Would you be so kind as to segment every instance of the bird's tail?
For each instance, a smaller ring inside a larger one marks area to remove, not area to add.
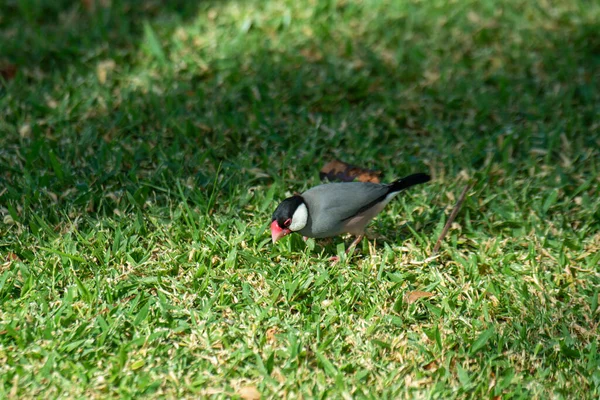
[[[416,173],[403,178],[397,180],[389,184],[390,189],[389,193],[397,192],[406,189],[415,185],[424,183],[429,182],[431,178],[428,174],[422,173]]]

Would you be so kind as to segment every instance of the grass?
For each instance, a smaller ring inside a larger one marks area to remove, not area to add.
[[[0,5],[0,68],[17,67],[17,75],[0,86],[0,397],[158,397],[271,398],[598,398],[600,394],[599,316],[600,266],[600,4],[590,1],[465,1],[320,0],[171,2],[119,0],[92,2],[44,0],[7,0]],[[384,171],[386,181],[417,171],[431,172],[434,181],[411,189],[372,222],[370,238],[349,261],[331,267],[327,259],[350,242],[339,237],[329,244],[289,237],[272,247],[268,231],[271,211],[284,196],[317,184],[320,165],[333,158]],[[474,184],[437,258],[431,251],[458,195],[469,181]]]

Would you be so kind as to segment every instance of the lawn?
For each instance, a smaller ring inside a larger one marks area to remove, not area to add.
[[[49,0],[3,0],[0,4],[0,398],[164,398],[432,398],[597,399],[600,395],[600,2],[584,0],[529,1],[525,0],[223,0],[219,1]],[[320,166],[335,158],[382,172],[385,182],[417,171],[432,174],[432,181],[404,192],[369,226],[368,237],[350,258],[331,266],[329,257],[343,252],[350,238],[305,242],[294,234],[272,245],[268,227],[273,210],[282,199],[319,183]],[[432,250],[464,186],[472,186],[437,255]]]

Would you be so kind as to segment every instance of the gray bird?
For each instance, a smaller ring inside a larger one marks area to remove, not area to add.
[[[299,195],[295,195],[282,201],[273,213],[271,227],[272,243],[291,233],[296,232],[306,237],[317,238],[331,237],[346,233],[354,234],[356,238],[348,250],[357,245],[363,239],[365,227],[401,191],[415,185],[430,181],[430,176],[424,173],[417,173],[395,181],[390,184],[380,184],[361,182],[329,183],[316,186]]]

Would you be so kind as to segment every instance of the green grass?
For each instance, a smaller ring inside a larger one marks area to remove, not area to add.
[[[600,394],[599,324],[600,320],[600,3],[586,0],[526,1],[293,0],[175,2],[111,0],[89,12],[76,0],[5,0],[0,5],[0,66],[16,65],[17,77],[0,84],[0,397],[236,397],[252,386],[266,398],[598,398]],[[370,225],[370,237],[349,261],[331,267],[327,259],[350,242],[341,237],[328,244],[291,237],[271,246],[267,224],[279,200],[318,183],[318,168],[333,157],[383,171],[387,181],[419,170],[432,173],[433,182],[414,188],[392,204]],[[475,182],[437,258],[431,251],[459,194],[467,182]],[[412,291],[430,291],[434,296],[408,301]]]

